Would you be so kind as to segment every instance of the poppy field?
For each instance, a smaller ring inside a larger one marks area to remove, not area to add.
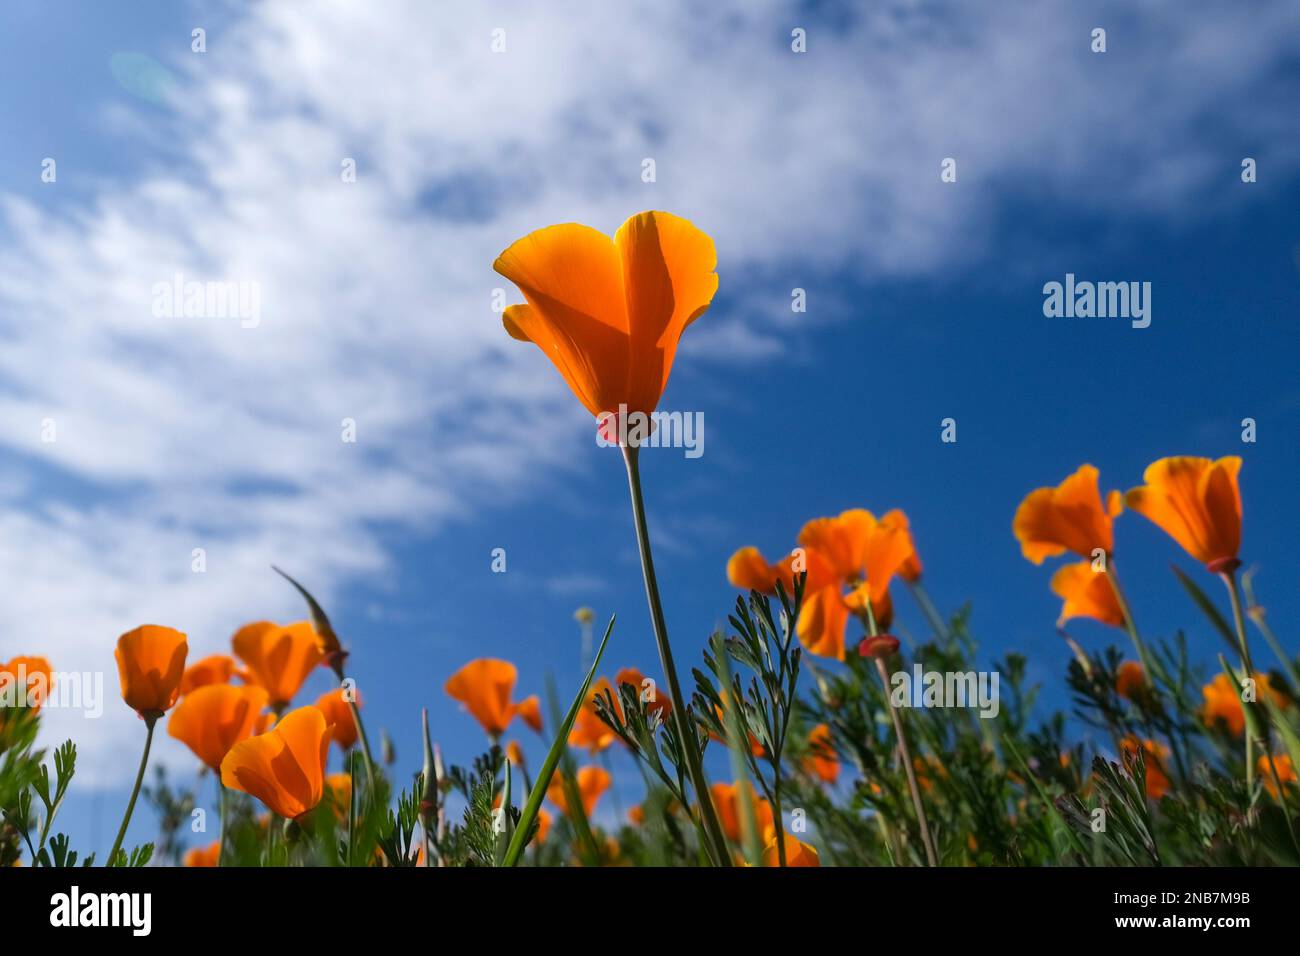
[[[620,661],[616,636],[625,622],[580,609],[574,622],[594,651],[585,681],[575,689],[486,656],[429,678],[481,733],[482,751],[471,760],[449,763],[421,700],[405,705],[409,722],[422,721],[423,749],[415,760],[394,758],[379,728],[367,724],[367,688],[350,675],[351,656],[367,654],[337,631],[307,582],[277,571],[303,602],[302,621],[251,621],[231,635],[229,652],[194,659],[181,621],[145,623],[103,643],[103,667],[115,660],[122,706],[138,714],[140,766],[110,846],[75,846],[57,825],[60,808],[77,797],[77,740],[49,740],[41,721],[60,666],[34,645],[0,665],[0,867],[929,867],[1264,866],[1300,864],[1300,663],[1264,613],[1242,552],[1242,524],[1249,510],[1249,476],[1238,457],[1207,458],[1154,448],[1144,475],[1104,475],[1088,462],[1070,474],[1033,476],[1001,542],[1044,570],[1042,584],[1061,599],[1059,658],[1049,664],[1069,690],[1071,711],[1044,709],[1023,656],[1010,652],[982,670],[968,608],[926,590],[925,542],[914,538],[903,502],[871,502],[791,528],[789,551],[768,555],[740,539],[725,569],[736,603],[717,611],[726,624],[701,643],[699,621],[668,620],[661,598],[654,543],[639,460],[648,439],[624,419],[653,420],[687,328],[706,316],[719,284],[713,238],[684,217],[652,210],[630,217],[613,236],[573,223],[543,227],[506,246],[493,266],[525,300],[503,311],[503,334],[538,347],[625,462],[630,513],[659,668],[646,672]],[[1173,570],[1204,626],[1170,639],[1159,622],[1136,620],[1127,595],[1154,571],[1127,564],[1125,542],[1143,535],[1166,541]],[[151,776],[150,749],[164,733],[192,751],[194,776]],[[199,788],[216,789],[219,818],[216,837],[196,844],[187,831]],[[614,753],[635,770],[640,800],[612,815]],[[1068,629],[1080,617],[1107,625],[1114,641],[1085,648]],[[895,606],[913,602],[928,632],[913,636],[894,626]],[[128,844],[128,824],[143,815],[157,819],[156,839]],[[320,671],[337,685],[312,701],[301,690]],[[520,739],[533,736],[546,756],[530,763]]]

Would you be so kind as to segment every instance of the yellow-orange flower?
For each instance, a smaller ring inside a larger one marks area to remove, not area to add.
[[[568,741],[570,746],[586,749],[591,754],[599,753],[609,747],[617,739],[617,734],[598,716],[595,704],[607,691],[611,693],[616,712],[621,715],[622,711],[619,696],[607,679],[602,677],[594,682],[575,719]]]
[[[168,627],[153,625],[143,625],[119,637],[115,652],[123,700],[143,716],[156,718],[173,706],[177,700],[188,648],[186,634]]]
[[[1217,673],[1209,684],[1204,685],[1202,690],[1205,703],[1202,712],[1202,718],[1206,725],[1212,727],[1221,722],[1233,736],[1241,736],[1245,726],[1245,716],[1240,688],[1225,673]],[[1289,703],[1287,698],[1272,687],[1267,674],[1255,674],[1256,690],[1256,699],[1266,693],[1278,707],[1285,707]]]
[[[1170,757],[1170,749],[1157,741],[1149,739],[1141,741],[1132,734],[1120,741],[1123,754],[1131,759],[1135,757],[1140,745],[1144,755],[1147,796],[1154,800],[1160,800],[1171,789],[1171,783],[1164,770],[1165,761]]]
[[[352,779],[349,773],[337,773],[326,776],[324,785],[329,792],[337,820],[346,821],[350,814],[352,794]]]
[[[184,867],[215,867],[219,866],[220,846],[220,839],[204,847],[192,848],[185,853],[184,862]]]
[[[222,654],[214,654],[203,658],[187,667],[182,676],[179,693],[183,696],[202,686],[219,683],[230,683],[235,676],[247,682],[248,672],[238,665],[237,661],[231,656]]]
[[[1237,477],[1243,460],[1238,457],[1229,456],[1214,460],[1198,457],[1167,457],[1152,463],[1144,473],[1145,484],[1129,491],[1125,497],[1128,507],[1149,519],[1168,534],[1193,557],[1206,564],[1236,560],[1240,545],[1242,506]]]
[[[272,708],[278,711],[286,707],[318,664],[323,660],[314,630],[308,620],[282,626],[268,621],[259,621],[241,627],[232,638],[233,649],[247,666],[253,681],[268,691]]]
[[[667,383],[682,331],[706,310],[717,288],[716,257],[713,241],[688,221],[664,212],[643,212],[628,219],[612,239],[593,228],[573,223],[550,226],[531,233],[509,246],[495,261],[494,270],[517,285],[528,303],[507,307],[502,321],[513,338],[535,343],[555,365],[577,398],[594,416],[621,411],[650,413],[655,409]]]
[[[1045,559],[1069,551],[1091,559],[1095,550],[1100,549],[1109,556],[1113,550],[1112,520],[1122,511],[1122,500],[1118,491],[1112,491],[1103,506],[1098,484],[1099,472],[1093,465],[1084,464],[1058,486],[1039,488],[1029,493],[1019,506],[1013,521],[1013,530],[1025,557],[1038,565]]]
[[[1126,660],[1119,665],[1117,670],[1115,690],[1118,695],[1130,700],[1136,700],[1141,693],[1146,684],[1146,676],[1142,666],[1138,661]]]
[[[753,590],[770,595],[776,594],[777,580],[781,581],[788,596],[793,596],[794,585],[793,555],[789,555],[775,563],[769,563],[755,546],[747,546],[739,549],[728,559],[727,574],[729,582],[735,587],[745,591]]]
[[[809,751],[802,764],[806,772],[817,777],[826,783],[833,784],[837,781],[840,771],[840,765],[834,746],[831,732],[828,724],[817,724],[808,735]]]
[[[331,730],[320,710],[311,706],[304,706],[288,713],[270,731],[235,744],[221,763],[221,777],[223,785],[253,795],[276,814],[289,819],[296,819],[316,807],[322,798]]]
[[[1063,599],[1063,606],[1058,621],[1058,626],[1072,618],[1087,617],[1115,627],[1124,626],[1124,616],[1115,594],[1114,588],[1107,574],[1093,570],[1090,560],[1064,565],[1055,572],[1050,585],[1053,592]]]
[[[649,713],[658,713],[661,720],[666,722],[672,711],[671,701],[667,695],[659,693],[657,681],[652,688],[646,686],[647,678],[639,669],[632,667],[621,668],[616,674],[614,681],[614,688],[620,688],[624,684],[629,684],[636,688],[639,696],[643,696],[652,691],[653,699],[645,701]],[[616,704],[620,699],[617,692],[615,698]]]
[[[534,839],[537,845],[542,845],[545,841],[552,823],[553,818],[550,812],[543,808],[539,808],[536,820],[537,820],[538,829]]]
[[[506,756],[514,766],[519,766],[525,764],[525,755],[522,747],[516,740],[510,740],[506,746]]]
[[[17,656],[5,664],[0,664],[0,716],[9,707],[27,709],[34,713],[39,710],[53,686],[52,668],[47,659],[40,656]]]
[[[820,867],[819,854],[815,848],[800,841],[787,832],[784,836],[784,845],[787,867]],[[772,837],[768,842],[763,855],[763,865],[767,867],[778,867],[780,863],[780,854],[777,843],[776,835],[772,833]]]
[[[796,632],[804,646],[813,654],[843,659],[848,614],[865,612],[866,599],[870,600],[873,611],[886,600],[890,581],[914,550],[907,520],[901,511],[893,510],[879,519],[865,509],[852,509],[832,518],[821,518],[808,522],[801,531],[798,540],[805,553],[808,574],[804,601],[796,626]]]
[[[515,713],[533,730],[538,733],[542,733],[543,723],[540,708],[540,701],[538,695],[532,695],[519,702],[515,709]]]
[[[186,744],[205,765],[218,771],[225,756],[236,743],[253,735],[269,697],[264,689],[251,685],[238,687],[228,684],[209,684],[196,689],[182,698],[168,720],[167,733]]]
[[[761,837],[768,827],[774,826],[774,816],[771,804],[765,799],[757,799],[752,785],[747,781],[742,784],[715,783],[709,788],[718,814],[719,822],[726,836],[732,841],[739,842],[742,838],[740,796],[742,792],[748,799],[754,814],[756,833]]]
[[[587,766],[579,769],[576,774],[576,785],[584,813],[588,818],[592,815],[599,799],[612,783],[612,776],[602,768],[595,766]],[[552,778],[546,794],[562,813],[569,814],[565,789],[561,775],[557,772]]]
[[[354,746],[358,738],[358,730],[348,701],[343,688],[339,687],[324,693],[315,701],[315,706],[322,711],[326,719],[333,727],[333,740],[345,751]],[[360,693],[353,690],[357,707],[361,706]]]
[[[500,737],[515,715],[515,708],[511,701],[511,695],[517,679],[517,671],[514,665],[504,660],[484,658],[471,661],[454,674],[446,683],[445,690],[448,695],[462,703],[464,707],[480,724],[492,738]]]
[[[1296,784],[1298,777],[1289,754],[1278,754],[1272,755],[1270,764],[1270,756],[1266,754],[1260,756],[1257,762],[1257,772],[1269,794],[1275,798],[1279,796],[1279,789],[1273,775],[1276,769],[1277,778],[1284,786],[1288,784]]]

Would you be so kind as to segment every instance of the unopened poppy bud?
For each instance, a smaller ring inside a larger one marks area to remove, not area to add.
[[[896,637],[886,634],[865,637],[858,646],[858,654],[863,657],[888,658],[899,651],[900,643]]]

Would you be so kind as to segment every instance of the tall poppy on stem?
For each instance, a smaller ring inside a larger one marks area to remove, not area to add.
[[[687,220],[664,212],[650,211],[631,216],[612,238],[590,227],[571,223],[542,228],[514,242],[495,260],[494,269],[519,287],[527,303],[506,308],[502,321],[511,337],[536,344],[551,360],[582,405],[597,419],[604,445],[617,433],[622,448],[651,620],[691,778],[716,865],[730,865],[730,857],[709,793],[708,783],[674,663],[656,577],[645,514],[639,457],[643,421],[654,411],[665,388],[683,330],[707,309],[717,289],[716,254],[712,239]]]
[[[156,722],[177,700],[188,648],[186,634],[171,628],[155,625],[143,625],[120,636],[115,651],[123,699],[144,721],[147,727],[145,744],[137,774],[121,825],[107,859],[107,866],[113,866],[125,836],[142,783],[150,752]]]
[[[1247,674],[1254,674],[1244,621],[1243,604],[1236,574],[1241,563],[1238,557],[1240,547],[1242,508],[1238,476],[1243,461],[1240,457],[1228,456],[1215,460],[1190,455],[1161,458],[1149,465],[1143,474],[1144,484],[1130,490],[1125,497],[1128,507],[1147,518],[1163,530],[1193,557],[1205,564],[1206,569],[1222,580],[1229,594],[1242,665]],[[1246,734],[1246,775],[1248,784],[1253,782],[1255,764],[1251,734]]]
[[[267,733],[234,744],[221,763],[221,779],[224,786],[253,795],[276,814],[289,820],[297,820],[317,806],[324,795],[326,762],[331,738],[331,729],[321,711],[313,706],[304,706],[288,713]]]

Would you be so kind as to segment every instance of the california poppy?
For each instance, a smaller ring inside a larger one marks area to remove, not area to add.
[[[1298,778],[1295,768],[1289,755],[1284,753],[1272,755],[1264,754],[1259,757],[1257,763],[1257,771],[1268,793],[1276,799],[1279,794],[1277,783],[1274,779],[1274,770],[1282,785],[1295,784]]]
[[[288,713],[267,733],[244,740],[234,745],[221,763],[221,777],[223,785],[253,795],[275,813],[288,819],[297,819],[317,806],[322,798],[331,730],[320,710],[311,706],[304,706]]]
[[[1211,682],[1202,687],[1204,706],[1201,712],[1204,723],[1212,727],[1220,723],[1234,736],[1241,736],[1245,727],[1245,717],[1241,690],[1236,683],[1221,671],[1215,675]],[[1279,707],[1288,705],[1288,699],[1271,686],[1268,674],[1256,674],[1256,699],[1265,694]]]
[[[1240,545],[1242,506],[1238,482],[1241,458],[1228,455],[1215,461],[1200,457],[1170,457],[1161,459],[1148,466],[1144,473],[1145,484],[1129,491],[1126,496],[1127,507],[1149,519],[1168,534],[1193,557],[1217,571],[1234,568]]]
[[[1149,739],[1141,741],[1135,735],[1130,735],[1121,740],[1121,748],[1126,758],[1134,759],[1140,746],[1144,756],[1147,796],[1158,801],[1171,790],[1171,783],[1164,770],[1164,764],[1170,755],[1170,749],[1157,741]]]
[[[786,867],[820,867],[819,855],[815,848],[800,841],[787,832],[783,837],[786,862]],[[763,866],[776,867],[780,865],[780,853],[774,832],[763,852]]]
[[[247,681],[249,674],[233,657],[223,654],[214,654],[203,658],[187,667],[183,674],[180,686],[180,695],[185,695],[202,686],[219,683],[229,683],[237,676],[243,681]]]
[[[21,708],[37,713],[53,686],[52,669],[47,659],[40,656],[17,656],[5,664],[0,664],[0,717],[6,708]]]
[[[446,682],[445,690],[448,695],[462,703],[467,711],[480,723],[488,734],[495,739],[505,731],[516,712],[510,698],[517,679],[517,671],[514,665],[504,660],[485,658],[468,662]]]
[[[265,689],[251,685],[238,687],[228,684],[209,684],[198,688],[183,697],[169,718],[167,728],[168,734],[186,744],[204,764],[214,770],[219,770],[223,759],[234,744],[253,735],[259,722],[261,711],[267,706],[268,698]]]
[[[1083,464],[1058,486],[1038,488],[1028,494],[1018,508],[1013,521],[1013,530],[1025,557],[1036,564],[1041,564],[1043,560],[1069,551],[1091,559],[1098,548],[1108,556],[1113,550],[1112,520],[1122,511],[1122,500],[1118,491],[1112,491],[1103,506],[1098,484],[1099,472],[1092,464]]]
[[[316,633],[308,620],[281,626],[271,621],[259,621],[241,627],[231,639],[234,652],[247,664],[253,681],[268,690],[272,708],[278,712],[284,709],[297,693],[308,676],[324,658],[318,644]]]
[[[1073,618],[1087,617],[1115,627],[1122,627],[1125,623],[1123,611],[1117,600],[1112,582],[1104,572],[1095,571],[1090,560],[1064,565],[1056,571],[1051,580],[1051,588],[1064,602],[1057,626]]]
[[[611,695],[616,713],[622,716],[622,709],[618,692],[613,689],[609,681],[602,677],[594,682],[576,716],[568,741],[570,746],[586,749],[591,754],[599,753],[609,747],[619,737],[599,716],[596,710],[596,701],[602,699],[608,691]]]
[[[817,777],[827,784],[833,784],[837,781],[840,771],[840,765],[834,746],[831,731],[827,724],[818,724],[809,732],[808,743],[809,751],[802,764],[805,771]]]
[[[525,762],[525,754],[521,745],[515,740],[507,741],[506,748],[506,756],[513,765],[518,766],[522,766]]]
[[[115,652],[123,700],[143,716],[156,718],[173,706],[177,700],[188,648],[186,634],[168,627],[153,625],[143,625],[120,636]]]
[[[324,714],[326,719],[333,727],[333,739],[342,750],[347,750],[354,746],[358,738],[358,731],[349,702],[346,698],[344,689],[340,687],[326,692],[317,699],[315,705]],[[357,707],[361,706],[360,696],[353,690]]]
[[[1117,670],[1115,689],[1118,695],[1127,699],[1134,700],[1138,698],[1146,684],[1145,670],[1138,661],[1126,660],[1121,662]]]
[[[183,863],[185,867],[217,867],[219,863],[221,841],[217,840],[205,847],[192,848],[186,852]]]
[[[614,686],[619,689],[624,683],[633,686],[646,704],[646,709],[653,714],[657,713],[660,719],[666,722],[672,711],[671,700],[664,694],[659,692],[658,685],[648,680],[638,668],[626,667],[615,673]]]
[[[551,813],[544,808],[539,808],[537,816],[537,832],[533,839],[538,846],[544,843],[549,832],[553,819]]]
[[[612,783],[612,776],[602,768],[595,766],[586,766],[579,769],[575,775],[577,788],[583,810],[587,817],[591,816],[599,799]],[[548,798],[565,814],[569,813],[563,777],[558,772],[553,776],[547,791]]]
[[[347,773],[335,773],[325,777],[325,787],[329,794],[337,819],[341,822],[347,821],[351,811],[352,789],[352,776]]]
[[[792,596],[794,575],[792,568],[795,556],[789,555],[775,563],[769,563],[755,546],[746,546],[737,550],[728,561],[726,572],[729,581],[733,586],[745,591],[753,590],[764,594],[775,595],[777,581],[781,582],[787,594]]]
[[[540,708],[540,701],[538,695],[532,695],[519,702],[515,709],[515,713],[533,730],[538,733],[542,733],[543,723]]]
[[[842,660],[844,656],[846,625],[850,613],[865,615],[868,599],[874,612],[876,605],[885,601],[890,581],[914,549],[905,517],[896,510],[878,520],[870,511],[853,509],[831,518],[821,518],[808,522],[800,532],[799,543],[805,550],[808,576],[804,601],[796,626],[797,635],[809,652]]]
[[[728,839],[739,843],[742,838],[741,811],[739,800],[742,793],[747,797],[754,814],[756,833],[760,838],[767,828],[774,825],[774,816],[771,804],[765,799],[757,799],[752,785],[747,780],[742,784],[715,783],[710,787],[714,804],[717,808],[721,826]]]
[[[650,414],[655,409],[668,381],[681,332],[707,309],[717,288],[716,257],[713,241],[689,221],[662,211],[635,214],[622,225],[612,240],[594,228],[572,223],[550,226],[531,233],[509,246],[495,261],[493,269],[518,286],[528,304],[508,306],[502,320],[511,337],[536,344],[554,364],[578,399],[594,417],[625,410]]]

